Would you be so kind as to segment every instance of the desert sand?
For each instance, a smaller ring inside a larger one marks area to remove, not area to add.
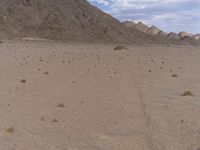
[[[199,92],[200,86],[200,48],[193,46],[171,46],[145,45],[141,46],[133,45],[124,45],[128,49],[114,50],[117,44],[94,44],[67,42],[68,43],[54,41],[25,39],[27,40],[7,40],[0,44],[0,147],[1,150],[162,150],[200,150],[200,96]]]

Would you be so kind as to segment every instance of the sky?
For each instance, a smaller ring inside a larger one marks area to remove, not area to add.
[[[91,4],[96,6],[101,9],[105,12],[113,16],[121,21],[129,20],[130,21],[134,21],[136,22],[141,21],[145,23],[150,26],[154,25],[167,32],[175,32],[186,31],[192,33],[200,33],[200,0],[88,0]]]

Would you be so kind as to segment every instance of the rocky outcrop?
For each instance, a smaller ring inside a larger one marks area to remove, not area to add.
[[[131,21],[127,21],[123,22],[123,25],[129,28],[134,28],[136,24],[135,22]]]
[[[148,31],[149,27],[141,22],[139,22],[133,27],[136,29],[144,33],[146,33]]]
[[[159,30],[156,26],[153,26],[149,28],[146,33],[152,35],[158,35],[159,31],[160,33],[160,28]]]
[[[167,35],[168,38],[173,39],[179,39],[179,35],[178,37],[177,33],[171,32]]]
[[[193,36],[194,39],[199,41],[200,39],[200,34],[197,34]]]

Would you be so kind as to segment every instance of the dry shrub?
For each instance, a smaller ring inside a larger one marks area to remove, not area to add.
[[[128,50],[128,48],[126,48],[126,47],[122,45],[119,45],[115,47],[114,50]]]
[[[186,91],[181,95],[184,96],[194,96],[192,92],[190,91]]]
[[[8,128],[6,130],[7,133],[13,133],[14,132],[14,128],[12,127]]]

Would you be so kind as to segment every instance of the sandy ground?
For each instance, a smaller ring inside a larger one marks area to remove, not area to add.
[[[6,41],[0,45],[0,149],[3,150],[200,150],[200,144],[200,47],[133,46],[127,45],[128,50],[114,51],[115,45],[102,44],[64,43],[58,42],[37,40],[39,41]],[[193,96],[182,96],[183,93],[188,90],[192,92]]]

